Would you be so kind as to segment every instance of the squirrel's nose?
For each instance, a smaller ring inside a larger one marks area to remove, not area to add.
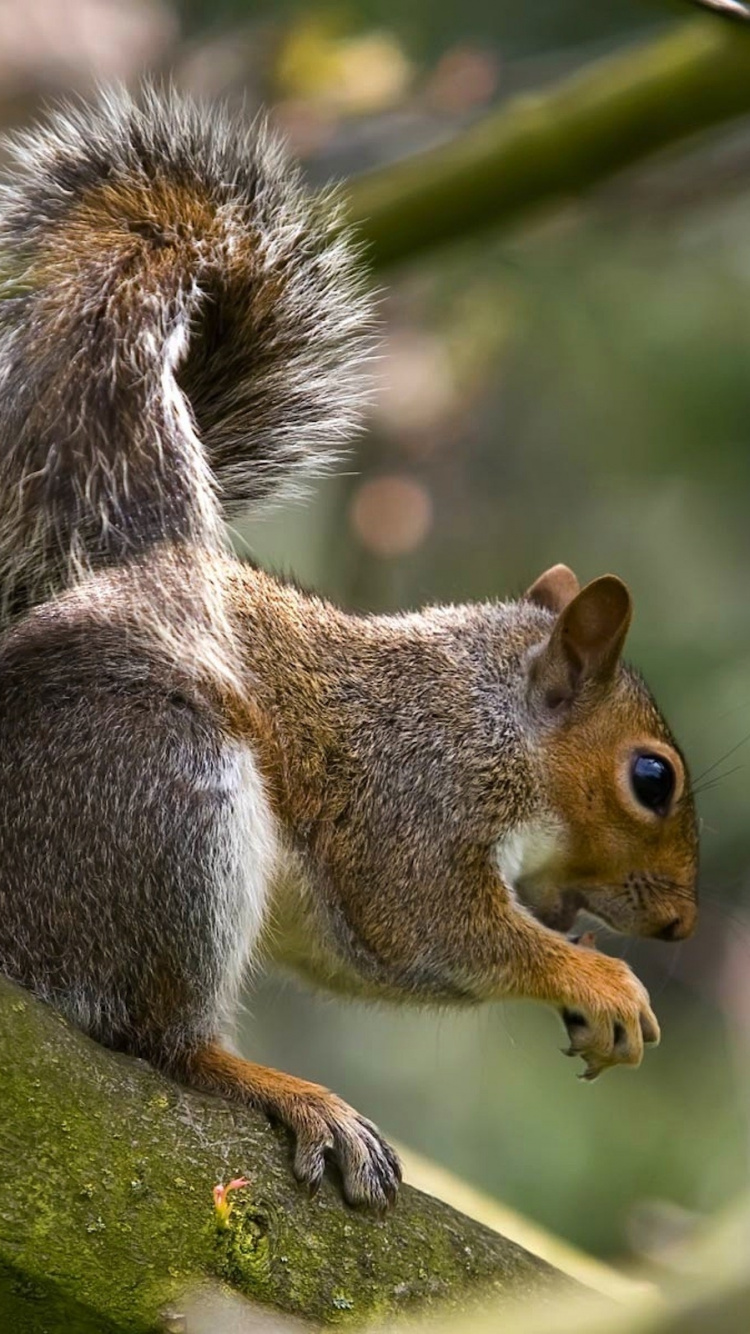
[[[668,941],[676,941],[688,938],[694,931],[696,919],[696,910],[691,907],[676,915],[654,933],[656,938]]]

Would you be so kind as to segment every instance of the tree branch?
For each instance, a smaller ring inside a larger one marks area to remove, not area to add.
[[[325,1182],[317,1198],[309,1200],[293,1180],[286,1134],[245,1110],[174,1086],[142,1062],[108,1052],[71,1028],[56,1013],[5,981],[0,983],[0,1326],[17,1334],[141,1331],[172,1328],[166,1315],[197,1285],[216,1281],[271,1307],[321,1323],[351,1324],[446,1300],[464,1306],[469,1291],[522,1294],[556,1292],[560,1275],[519,1247],[437,1201],[405,1186],[394,1212],[382,1220],[348,1210],[333,1182]],[[236,1193],[227,1229],[220,1228],[213,1206],[213,1185],[243,1175],[250,1184]]]
[[[377,267],[402,261],[490,226],[507,226],[536,208],[583,192],[623,168],[694,133],[750,112],[750,32],[708,18],[685,24],[659,40],[601,60],[547,91],[517,97],[449,144],[357,178],[350,185],[350,215],[367,243]]]

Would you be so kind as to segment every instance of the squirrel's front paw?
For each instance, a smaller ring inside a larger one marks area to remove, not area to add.
[[[323,1177],[327,1157],[335,1163],[341,1175],[344,1196],[349,1204],[381,1211],[394,1203],[402,1175],[399,1159],[374,1125],[333,1094],[322,1089],[313,1093],[300,1094],[285,1104],[283,1119],[295,1135],[296,1146],[294,1161],[294,1175],[314,1193]]]
[[[618,1064],[637,1066],[641,1063],[645,1045],[658,1044],[660,1036],[658,1021],[651,1008],[647,991],[625,963],[587,950],[577,993],[567,998],[561,1012],[571,1043],[565,1054],[583,1057],[587,1067],[580,1077],[592,1081],[605,1069]]]

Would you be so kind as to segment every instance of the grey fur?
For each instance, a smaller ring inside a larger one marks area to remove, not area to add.
[[[216,1036],[224,987],[223,964],[242,929],[242,907],[235,888],[232,909],[212,895],[212,876],[206,872],[227,842],[221,831],[227,819],[228,794],[220,790],[222,737],[211,711],[178,670],[147,656],[123,653],[122,627],[98,626],[79,609],[72,616],[34,617],[7,636],[0,653],[0,809],[3,871],[0,883],[0,961],[3,971],[54,1004],[98,1040],[167,1060],[190,1043]],[[224,879],[226,893],[240,881],[242,868],[228,867]],[[161,975],[181,1001],[170,1006],[160,991]]]

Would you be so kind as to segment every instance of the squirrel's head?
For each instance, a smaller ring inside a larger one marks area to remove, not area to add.
[[[549,817],[549,828],[529,830],[527,849],[522,829],[516,849],[503,849],[516,858],[515,886],[540,919],[557,929],[568,930],[579,908],[585,907],[609,925],[627,934],[677,940],[691,935],[695,925],[698,842],[696,816],[686,764],[642,679],[620,659],[633,612],[630,594],[622,580],[607,574],[582,588],[566,566],[555,566],[533,583],[525,598],[552,613],[555,618],[545,639],[529,651],[527,701]]]

